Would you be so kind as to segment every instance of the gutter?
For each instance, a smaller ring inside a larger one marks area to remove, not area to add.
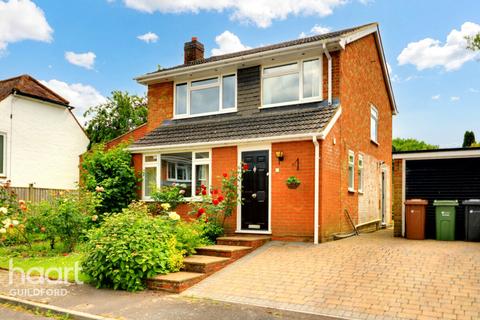
[[[326,56],[328,60],[328,105],[331,105],[332,103],[332,59],[330,54],[327,48],[326,43],[323,43],[323,49]]]
[[[319,173],[320,149],[318,141],[317,136],[313,136],[312,141],[314,145],[315,150],[314,155],[314,244],[319,244],[319,231],[318,233],[319,225]]]

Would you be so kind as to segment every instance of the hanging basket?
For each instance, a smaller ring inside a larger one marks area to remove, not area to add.
[[[287,183],[287,187],[290,189],[297,189],[300,184],[300,182],[289,182],[291,183]]]

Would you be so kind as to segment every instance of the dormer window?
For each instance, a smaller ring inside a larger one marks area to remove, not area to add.
[[[262,107],[270,107],[316,101],[321,100],[322,85],[321,78],[322,73],[321,58],[316,58],[297,61],[281,65],[271,66],[267,66],[263,68],[262,77]]]
[[[175,84],[175,118],[183,117],[198,116],[220,113],[231,112],[236,110],[236,74],[229,74],[210,78],[179,83]]]

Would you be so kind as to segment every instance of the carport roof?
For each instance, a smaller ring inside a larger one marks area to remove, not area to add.
[[[453,148],[435,149],[427,150],[405,151],[397,151],[393,152],[393,159],[404,159],[406,160],[411,159],[411,160],[418,159],[416,160],[425,159],[431,159],[454,158],[459,158],[480,157],[480,147],[473,147],[469,148]]]

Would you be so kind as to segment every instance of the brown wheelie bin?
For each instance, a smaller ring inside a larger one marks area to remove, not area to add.
[[[425,226],[426,208],[428,204],[428,200],[416,199],[410,199],[405,202],[406,234],[407,239],[421,240],[425,239]]]

